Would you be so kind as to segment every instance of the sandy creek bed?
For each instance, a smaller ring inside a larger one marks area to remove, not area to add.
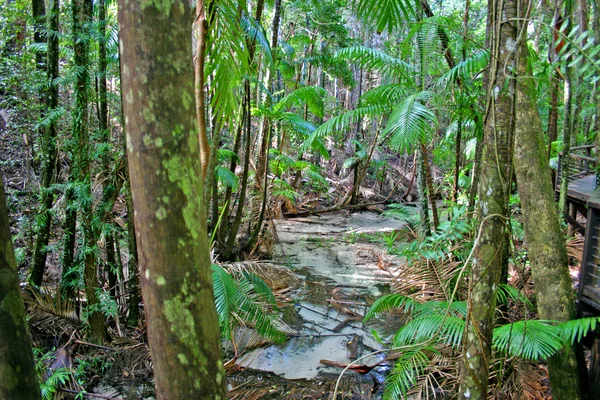
[[[294,312],[286,313],[286,320],[298,333],[298,337],[294,337],[283,344],[256,349],[244,355],[239,361],[240,365],[249,369],[269,372],[288,380],[313,380],[336,379],[342,368],[325,365],[321,360],[347,364],[355,359],[383,347],[373,337],[369,330],[375,327],[384,334],[391,334],[396,324],[387,325],[380,321],[368,326],[363,326],[362,320],[367,304],[371,304],[380,295],[387,292],[390,278],[389,274],[378,267],[379,256],[386,253],[383,245],[364,240],[366,236],[374,237],[383,233],[401,230],[405,224],[394,220],[383,218],[372,212],[340,213],[275,221],[276,233],[283,255],[274,261],[287,265],[295,271],[301,283],[290,295]],[[368,393],[373,386],[380,384],[388,366],[384,365],[365,375],[347,371],[345,378],[353,383],[344,385],[359,388],[363,395],[357,393],[351,398],[374,398]],[[359,364],[372,365],[381,360],[382,354],[364,358]]]

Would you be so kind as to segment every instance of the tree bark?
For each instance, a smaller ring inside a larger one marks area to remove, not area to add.
[[[36,286],[41,286],[45,269],[50,232],[52,217],[51,211],[54,197],[50,187],[55,181],[57,153],[55,140],[57,131],[56,122],[52,121],[44,131],[42,156],[43,158],[42,193],[39,213],[41,217],[35,247],[33,265],[29,281]],[[50,111],[58,107],[59,93],[59,88],[55,81],[59,75],[59,53],[58,42],[59,20],[59,0],[48,0],[47,26],[49,33],[47,37],[47,87],[45,95],[46,110]]]
[[[44,0],[32,0],[32,14],[34,21],[34,43],[44,43],[46,40],[44,32],[44,18],[46,13]],[[36,69],[44,70],[45,66],[44,61],[44,55],[42,51],[37,51],[35,56],[36,62]]]
[[[573,57],[567,56],[565,61],[564,88],[564,108],[563,131],[563,147],[562,151],[563,155],[561,165],[561,180],[559,202],[559,211],[561,216],[566,214],[568,210],[567,205],[568,187],[570,164],[570,154],[572,130],[572,113],[573,109],[572,105],[573,99],[572,87],[573,77],[573,68],[569,66]],[[568,32],[572,27],[573,0],[565,0],[565,20],[568,21],[566,32]]]
[[[523,214],[528,253],[537,296],[537,305],[540,319],[545,320],[567,321],[576,317],[574,292],[568,266],[568,259],[564,237],[562,233],[554,200],[553,188],[547,172],[547,161],[545,154],[543,132],[535,100],[530,95],[535,92],[535,84],[532,78],[533,74],[527,63],[528,51],[524,36],[518,39],[517,74],[517,101],[515,109],[515,150],[514,163]],[[581,385],[577,359],[572,348],[568,346],[566,350],[548,360],[548,366],[553,397],[558,400],[581,398]]]
[[[0,175],[0,327],[0,399],[23,400],[38,400],[42,398],[37,378],[32,348],[32,343],[28,330],[24,305],[20,288],[16,261],[12,246],[12,242],[3,182]]]
[[[187,2],[166,3],[135,0],[120,0],[119,23],[122,44],[121,57],[129,168],[132,189],[141,283],[148,329],[149,343],[153,359],[157,398],[161,400],[226,399],[226,379],[221,357],[219,325],[214,305],[204,207],[198,134],[194,113],[194,79],[190,56],[192,50],[191,11]]]
[[[459,398],[474,400],[486,399],[491,359],[491,340],[495,323],[496,293],[499,286],[504,263],[508,208],[508,197],[507,190],[511,181],[510,162],[510,145],[513,128],[512,123],[514,87],[510,76],[504,75],[510,70],[504,67],[510,64],[514,57],[513,50],[514,43],[508,39],[516,36],[516,0],[508,0],[501,2],[490,0],[488,4],[488,30],[486,40],[486,47],[491,49],[492,56],[484,81],[488,99],[486,108],[481,181],[479,188],[479,200],[477,207],[480,220],[478,235],[474,250],[471,277],[469,281],[469,298],[462,356],[464,364],[461,373]]]
[[[196,52],[195,85],[196,115],[200,147],[200,159],[202,171],[202,178],[205,182],[211,151],[208,139],[206,121],[206,114],[204,86],[205,80],[204,73],[206,46],[208,31],[208,24],[206,19],[205,4],[205,0],[197,0],[196,7],[196,18],[198,29]]]

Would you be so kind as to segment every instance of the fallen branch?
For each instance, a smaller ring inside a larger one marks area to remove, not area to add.
[[[352,365],[321,359],[320,363],[325,365],[342,368],[349,369],[360,373],[364,375],[370,372],[374,368],[386,361],[385,359],[375,364],[371,365],[365,365],[367,364],[359,365]]]
[[[122,398],[118,397],[113,397],[92,393],[76,391],[77,390],[63,389],[62,388],[58,390],[65,393],[78,394],[82,394],[87,397],[93,397],[108,400],[123,400]]]

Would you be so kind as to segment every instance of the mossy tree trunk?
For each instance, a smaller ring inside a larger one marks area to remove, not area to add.
[[[44,33],[44,18],[46,13],[44,0],[32,0],[32,15],[34,19],[34,43],[44,43],[46,40],[46,36]],[[44,59],[44,54],[41,50],[36,53],[36,68],[43,70],[45,68]]]
[[[486,42],[492,53],[491,61],[484,79],[488,104],[484,131],[481,181],[479,185],[477,209],[480,217],[479,229],[474,251],[469,289],[468,310],[462,356],[464,362],[461,375],[459,398],[472,400],[486,399],[491,359],[491,342],[495,319],[496,295],[504,263],[508,208],[508,199],[507,190],[511,181],[510,160],[514,87],[505,67],[514,59],[514,43],[508,38],[515,37],[516,0],[507,0],[503,2],[490,0],[488,4],[488,29]]]
[[[536,91],[532,72],[527,63],[528,51],[525,37],[518,37],[517,70],[517,100],[515,110],[515,150],[514,163],[523,214],[528,253],[537,297],[537,305],[540,319],[547,320],[567,321],[575,317],[574,292],[568,266],[568,259],[564,237],[561,230],[551,181],[548,174],[546,154],[542,126],[536,105],[537,100],[531,97]],[[548,360],[548,366],[553,397],[558,400],[577,399],[581,398],[581,386],[579,370],[575,352],[570,347],[558,355]]]
[[[54,182],[56,171],[57,149],[55,144],[57,129],[55,121],[51,121],[44,133],[42,145],[42,182],[38,229],[33,260],[33,265],[30,276],[31,283],[39,287],[42,283],[47,257],[47,248],[49,241],[52,218],[52,209],[54,197],[51,187]],[[48,4],[47,23],[48,30],[47,39],[47,78],[45,96],[46,108],[48,112],[58,107],[59,93],[59,88],[55,81],[59,75],[59,53],[58,42],[59,20],[59,0],[50,0]]]
[[[24,305],[20,289],[15,256],[13,250],[6,202],[2,178],[0,175],[0,328],[0,399],[21,400],[37,400],[42,398],[37,379],[31,341],[28,330]]]
[[[559,209],[560,215],[564,215],[568,212],[567,201],[568,186],[570,166],[570,154],[572,130],[573,94],[572,86],[573,80],[573,69],[570,65],[572,61],[572,57],[567,55],[564,65],[564,105],[563,110],[564,114],[563,123],[563,146],[562,150],[563,156],[561,160],[560,170],[561,178],[559,202]],[[565,20],[568,21],[566,31],[568,33],[572,27],[573,0],[564,0],[565,10]]]
[[[165,400],[226,399],[226,378],[221,358],[220,335],[213,294],[203,199],[203,186],[194,101],[194,76],[191,57],[192,49],[192,14],[187,2],[151,2],[139,0],[120,0],[119,17],[122,85],[127,136],[129,168],[133,201],[141,285],[150,347],[153,358],[157,398]]]
[[[88,67],[89,39],[89,27],[92,21],[92,0],[73,0],[71,4],[73,19],[74,58],[75,64],[78,69],[75,85],[75,104],[73,110],[73,134],[76,147],[73,152],[74,158],[74,169],[76,180],[76,185],[81,185],[77,199],[81,214],[83,237],[84,280],[90,330],[90,340],[94,342],[101,342],[108,338],[104,318],[99,306],[97,291],[99,287],[95,251],[98,234],[98,227],[93,224],[92,196],[91,187],[91,144],[88,129],[88,96],[89,78]]]

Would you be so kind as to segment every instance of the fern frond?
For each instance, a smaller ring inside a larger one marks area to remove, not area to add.
[[[504,325],[495,329],[493,333],[493,346],[498,350],[512,356],[522,357],[530,360],[545,359],[554,355],[557,351],[561,349],[564,343],[561,337],[561,330],[557,327],[545,321],[531,320],[529,321],[521,321]]]
[[[394,336],[393,343],[395,347],[403,346],[415,343],[425,342],[433,339],[436,342],[446,344],[458,349],[462,341],[462,337],[465,327],[465,323],[463,319],[449,315],[445,316],[441,314],[424,314],[424,315],[414,318],[401,328],[397,332]]]
[[[425,91],[409,96],[396,106],[390,115],[384,135],[391,135],[390,142],[395,148],[404,149],[410,149],[410,147],[424,140],[427,135],[431,130],[433,125],[437,124],[437,117],[423,102],[428,100],[433,94],[427,91]]]
[[[279,101],[274,107],[275,111],[281,111],[288,108],[305,104],[307,105],[310,112],[314,115],[320,118],[323,117],[324,109],[324,99],[327,95],[327,91],[321,87],[313,86],[305,86],[297,89],[290,93]]]
[[[398,294],[388,294],[390,295],[385,295],[377,299],[368,310],[362,322],[365,323],[384,312],[392,310],[398,310],[404,313],[410,313],[414,308],[419,306],[420,304],[411,298]]]
[[[391,33],[401,27],[403,22],[412,20],[415,14],[416,5],[414,0],[359,0],[356,6],[357,14],[369,24],[374,24],[378,32],[387,31]]]
[[[402,351],[393,368],[386,380],[386,384],[384,392],[384,399],[389,400],[405,398],[408,391],[414,384],[417,376],[422,375],[426,369],[430,364],[430,359],[429,354],[436,354],[439,352],[432,347],[426,346],[416,346],[416,347]]]
[[[487,66],[489,62],[490,56],[489,52],[485,51],[481,51],[476,53],[470,57],[457,63],[454,67],[434,81],[435,86],[447,86],[449,83],[454,82],[460,79],[464,80],[471,79],[480,74]]]
[[[556,327],[560,330],[560,335],[563,340],[567,343],[573,344],[576,342],[578,342],[590,332],[595,330],[597,325],[600,320],[600,317],[593,317],[591,318],[584,318],[568,321],[560,324]]]
[[[410,81],[409,72],[415,71],[413,66],[401,60],[391,56],[380,50],[364,46],[353,46],[341,49],[336,53],[335,57],[357,65],[366,70],[373,71],[377,71],[397,81],[404,80]]]

